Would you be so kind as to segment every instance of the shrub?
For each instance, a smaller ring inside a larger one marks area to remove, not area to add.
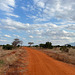
[[[52,49],[53,47],[51,42],[46,42],[45,47],[46,48]]]
[[[59,49],[63,52],[69,52],[69,49],[65,46],[63,46]]]
[[[36,47],[40,47],[37,45],[33,46]]]
[[[69,44],[66,44],[65,46],[70,47],[68,48],[73,47]]]
[[[20,47],[20,45],[16,46],[19,47]]]
[[[75,49],[75,46],[71,47],[74,49]]]
[[[13,46],[8,44],[7,45],[3,45],[3,49],[8,50],[12,50],[13,48]]]
[[[44,48],[45,46],[45,44],[40,44],[39,46]]]
[[[51,42],[47,42],[44,44],[40,44],[40,47],[52,49],[53,47]]]

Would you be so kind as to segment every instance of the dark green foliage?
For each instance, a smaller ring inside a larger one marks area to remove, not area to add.
[[[34,47],[40,47],[38,45],[34,45]]]
[[[15,39],[14,40],[12,43],[13,46],[16,47],[19,45],[21,45],[22,47],[23,41],[21,41],[17,38]]]
[[[64,45],[66,46],[69,47],[73,47],[69,44]]]
[[[52,46],[55,47],[62,47],[59,45],[55,45],[57,46]]]
[[[46,44],[39,44],[41,45],[39,46],[44,48],[44,45]]]
[[[13,48],[13,46],[8,44],[7,45],[3,45],[3,49],[8,50],[12,50]]]
[[[16,46],[19,47],[20,47],[20,45]]]
[[[46,48],[52,49],[53,47],[51,42],[46,42],[45,47]]]
[[[44,44],[40,44],[40,47],[52,49],[53,47],[51,42],[47,42]]]
[[[30,48],[32,44],[35,44],[32,42],[28,42],[29,46]]]
[[[69,48],[68,50],[67,46],[63,46],[59,49],[63,52],[69,52]]]

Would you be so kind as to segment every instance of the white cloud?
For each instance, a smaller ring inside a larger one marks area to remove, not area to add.
[[[20,38],[20,36],[15,34],[12,35],[18,38]]]
[[[11,16],[18,18],[20,16],[10,13],[6,13],[6,15]]]
[[[15,7],[15,0],[0,0],[0,10],[8,12],[12,12],[14,10],[13,7]]]
[[[39,11],[38,13],[39,17],[41,14],[43,18],[41,21],[45,21],[52,19],[53,17],[58,20],[61,20],[59,19],[63,20],[74,21],[75,23],[75,13],[74,15],[75,9],[75,0],[34,0],[34,5],[38,6],[37,7],[37,9],[40,9],[38,8],[43,9],[39,15]],[[40,19],[42,18],[38,17],[39,21],[40,21]],[[48,18],[47,19],[47,17],[48,17]],[[45,20],[45,19],[46,19],[47,20]]]
[[[11,28],[14,32],[14,30],[22,32],[20,31],[22,31],[27,34],[28,37],[31,38],[37,39],[37,41],[41,40],[42,42],[45,41],[43,42],[50,41],[55,44],[56,42],[61,44],[73,42],[74,41],[75,33],[71,31],[71,33],[68,29],[74,30],[73,29],[75,28],[74,25],[73,23],[73,25],[71,24],[63,25],[59,26],[55,24],[51,23],[37,24],[28,24],[27,22],[27,24],[13,20],[13,19],[8,18],[6,19],[1,19],[0,22],[0,24],[1,22],[0,27],[5,29],[5,28],[9,30],[10,29],[11,31]],[[19,36],[15,34],[14,36],[19,37]],[[72,25],[73,27],[74,28],[71,27]],[[68,27],[70,28],[67,28]]]
[[[0,40],[2,42],[6,42],[8,40]]]
[[[2,25],[2,28],[8,28],[9,30],[9,28],[12,29],[24,30],[33,29],[33,27],[32,27],[28,24],[26,24],[13,20],[9,18],[5,19],[2,19],[1,22],[4,26],[4,27]]]
[[[21,8],[26,11],[28,11],[28,9],[26,7],[22,6]]]
[[[38,2],[37,5],[38,6],[42,8],[44,8],[45,5],[44,2]]]
[[[70,39],[72,38],[68,37],[61,37],[61,39],[71,40]]]
[[[34,37],[30,35],[29,37],[32,38]]]
[[[3,36],[7,37],[11,37],[12,36],[6,34]]]

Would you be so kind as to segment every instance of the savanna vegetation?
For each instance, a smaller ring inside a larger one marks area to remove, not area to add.
[[[22,46],[23,42],[24,41],[22,41],[17,38],[13,40],[15,41],[12,42],[12,45],[8,44],[4,45],[2,45],[2,49],[7,50],[11,50],[18,47]]]

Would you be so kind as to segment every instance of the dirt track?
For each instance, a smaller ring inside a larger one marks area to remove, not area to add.
[[[68,64],[55,60],[51,58],[45,54],[39,51],[31,49],[32,48],[24,47],[26,51],[27,49],[29,57],[29,63],[30,61],[28,68],[28,75],[75,75],[75,68],[68,65]]]

